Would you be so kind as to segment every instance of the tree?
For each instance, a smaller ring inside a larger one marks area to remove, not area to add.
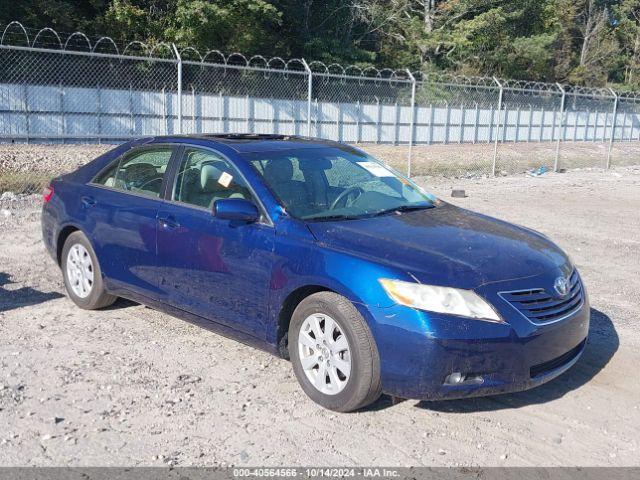
[[[617,43],[611,31],[607,5],[600,3],[596,0],[585,0],[582,6],[578,11],[577,22],[577,28],[580,34],[581,42],[578,66],[573,71],[569,77],[573,82],[581,84],[604,85],[608,79],[609,68],[617,52]]]
[[[264,47],[278,44],[278,38],[275,34],[281,23],[281,12],[275,7],[265,0],[242,0],[220,1],[190,0],[178,0],[175,15],[172,19],[166,33],[171,40],[183,45],[190,45],[203,50],[214,48],[230,51],[247,52],[264,51]]]
[[[616,25],[616,34],[620,47],[620,71],[624,73],[615,80],[621,83],[631,86],[640,87],[640,2],[637,0],[622,0],[619,5],[614,6],[614,22]]]
[[[472,75],[491,75],[553,82],[557,81],[599,86],[609,83],[623,87],[640,86],[640,0],[26,0],[8,3],[0,12],[0,22],[6,24],[17,18],[32,27],[52,26],[63,33],[81,30],[94,35],[110,35],[121,43],[137,40],[153,43],[167,41],[204,50],[240,51],[246,55],[261,54],[265,56],[299,57],[333,63],[440,71]]]

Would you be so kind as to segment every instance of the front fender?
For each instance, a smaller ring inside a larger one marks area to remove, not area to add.
[[[392,306],[394,304],[377,280],[386,277],[397,278],[400,274],[389,267],[373,262],[368,259],[320,245],[309,231],[304,224],[299,223],[278,231],[270,285],[269,319],[266,332],[266,340],[273,344],[277,343],[279,314],[286,299],[293,292],[303,287],[318,287],[338,293],[351,301],[364,317],[372,331],[377,330],[375,321],[368,311],[368,305],[380,308]]]

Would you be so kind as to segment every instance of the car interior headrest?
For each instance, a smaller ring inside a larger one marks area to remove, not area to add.
[[[303,157],[299,159],[299,168],[303,171],[322,171],[331,169],[332,165],[331,161],[327,158],[316,158],[318,157],[305,158]]]
[[[205,164],[207,165],[202,165],[200,175],[200,187],[203,192],[210,192],[219,190],[223,187],[218,183],[218,181],[223,172],[222,170],[215,166],[210,164]]]

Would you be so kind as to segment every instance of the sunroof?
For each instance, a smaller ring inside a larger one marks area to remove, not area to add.
[[[201,135],[202,137],[211,138],[233,140],[243,141],[252,140],[277,140],[284,141],[292,139],[299,139],[294,136],[283,135],[279,134],[265,134],[243,133],[229,133],[227,134],[205,134]]]

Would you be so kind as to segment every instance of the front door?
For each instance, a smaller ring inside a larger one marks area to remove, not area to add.
[[[256,201],[244,180],[229,160],[212,150],[186,147],[182,156],[169,202],[164,203],[158,215],[158,231],[157,248],[160,267],[159,287],[166,302],[177,307],[260,338],[264,337],[268,306],[268,295],[275,235],[274,228],[265,222],[238,225],[229,221],[216,218],[211,212],[216,199],[239,198]]]

